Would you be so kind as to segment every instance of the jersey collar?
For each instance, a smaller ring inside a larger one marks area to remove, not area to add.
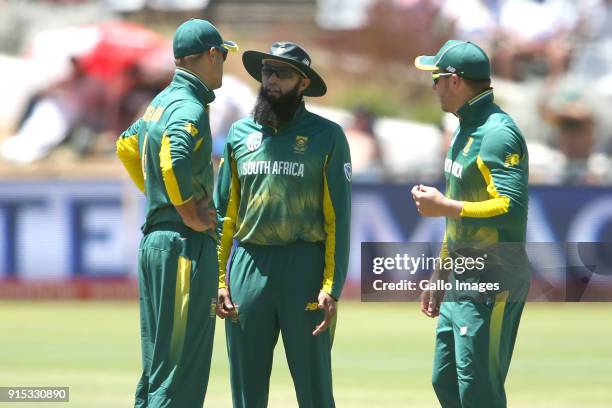
[[[293,120],[288,124],[290,124],[294,123],[300,120],[306,115],[307,111],[305,107],[305,102],[302,100],[300,104],[296,110]]]
[[[215,95],[213,91],[209,89],[207,85],[196,75],[192,72],[184,68],[179,68],[177,67],[173,78],[172,83],[190,89],[204,104],[208,104],[214,101]]]
[[[493,88],[489,88],[472,98],[457,111],[457,115],[461,121],[467,123],[477,121],[480,116],[484,113],[484,108],[487,106],[492,104],[494,100]]]

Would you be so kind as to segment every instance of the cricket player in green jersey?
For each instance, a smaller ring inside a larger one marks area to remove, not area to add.
[[[327,408],[335,406],[332,389],[331,350],[337,302],[341,294],[348,266],[351,192],[351,160],[347,140],[340,125],[305,110],[303,96],[323,96],[326,91],[326,84],[311,67],[311,57],[295,43],[280,42],[272,45],[270,53],[246,51],[242,61],[248,73],[263,84],[252,116],[234,123],[229,132],[215,194],[218,216],[219,294],[217,304],[217,314],[226,320],[226,331],[234,408],[258,408],[267,406],[273,351],[281,333],[300,408]],[[232,255],[227,282],[226,270],[234,239],[238,243]]]
[[[432,382],[440,404],[445,408],[501,408],[507,406],[504,385],[531,276],[524,246],[528,206],[528,153],[524,138],[513,120],[493,102],[493,90],[490,86],[490,62],[484,51],[472,42],[450,40],[433,56],[420,56],[415,61],[416,68],[432,72],[435,90],[444,111],[454,113],[459,119],[459,126],[454,135],[444,165],[446,191],[445,196],[433,187],[420,185],[413,188],[412,194],[418,210],[423,217],[446,216],[446,229],[440,259],[454,259],[482,255],[486,261],[483,269],[468,272],[438,269],[432,275],[431,282],[447,281],[452,283],[450,291],[429,290],[423,291],[421,309],[427,316],[439,318],[436,334],[435,356]],[[458,283],[492,284],[487,292],[459,289]]]
[[[153,99],[143,116],[121,135],[117,143],[117,154],[132,179],[147,198],[147,211],[138,258],[143,373],[136,390],[135,408],[153,407],[200,408],[203,404],[208,381],[215,325],[214,307],[217,295],[216,214],[211,201],[213,191],[212,144],[207,105],[215,99],[213,90],[221,87],[224,62],[229,50],[236,51],[236,44],[222,39],[216,28],[207,21],[192,19],[179,26],[174,35],[173,48],[177,68],[172,83]]]

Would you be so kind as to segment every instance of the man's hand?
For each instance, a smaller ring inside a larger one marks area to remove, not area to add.
[[[205,230],[212,229],[216,228],[216,212],[215,208],[209,208],[209,204],[211,199],[208,197],[204,198],[196,201],[197,211],[202,224]]]
[[[435,188],[423,185],[413,186],[411,192],[418,211],[422,216],[431,217],[437,217],[442,216],[455,218],[459,218],[462,208],[462,203],[448,198]]]
[[[421,311],[427,316],[433,318],[438,317],[442,300],[444,295],[444,291],[435,290],[431,290],[427,289],[422,292],[421,297]]]
[[[324,291],[320,291],[318,298],[318,308],[324,310],[325,312],[324,320],[320,324],[316,326],[312,334],[313,336],[317,336],[328,328],[336,314],[336,302],[332,296]]]
[[[210,198],[207,197],[200,200],[190,200],[181,205],[175,206],[185,225],[197,232],[202,232],[210,229],[216,227],[216,210],[213,208],[209,208]]]
[[[231,317],[235,316],[237,312],[235,307],[231,300],[229,289],[225,288],[220,288],[218,291],[218,295],[216,307],[216,312],[217,316],[224,320],[227,317]]]

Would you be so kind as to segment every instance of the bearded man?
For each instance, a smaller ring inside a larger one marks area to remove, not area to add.
[[[226,332],[234,407],[258,408],[267,406],[274,348],[281,333],[299,405],[303,408],[327,408],[335,406],[332,388],[331,353],[337,306],[347,272],[349,249],[351,186],[351,163],[349,146],[340,125],[305,110],[303,96],[319,97],[327,93],[324,81],[311,67],[311,58],[302,48],[292,42],[279,42],[272,45],[270,52],[246,51],[243,55],[243,64],[250,75],[262,84],[252,115],[233,124],[229,132],[218,179],[215,201],[218,212],[219,289],[216,314],[226,319]],[[234,241],[235,247],[228,265]]]

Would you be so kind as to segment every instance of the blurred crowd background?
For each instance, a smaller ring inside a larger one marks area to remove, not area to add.
[[[228,39],[236,40],[243,49],[267,50],[273,41],[292,40],[306,47],[329,86],[328,96],[306,101],[312,110],[343,124],[351,147],[355,180],[370,182],[420,180],[431,183],[441,180],[443,156],[458,119],[440,111],[429,76],[412,68],[415,56],[436,51],[449,38],[472,40],[482,46],[491,57],[496,101],[517,120],[529,144],[532,184],[610,184],[612,180],[612,117],[609,106],[612,101],[612,0],[150,0],[0,0],[0,87],[4,98],[0,106],[0,174],[5,179],[24,177],[116,177],[123,172],[114,157],[114,139],[141,113],[152,97],[168,83],[174,71],[171,47],[171,35],[179,23],[190,17],[210,19]],[[225,81],[210,109],[216,158],[220,155],[230,123],[251,112],[258,86],[244,71],[239,54],[228,57]]]

